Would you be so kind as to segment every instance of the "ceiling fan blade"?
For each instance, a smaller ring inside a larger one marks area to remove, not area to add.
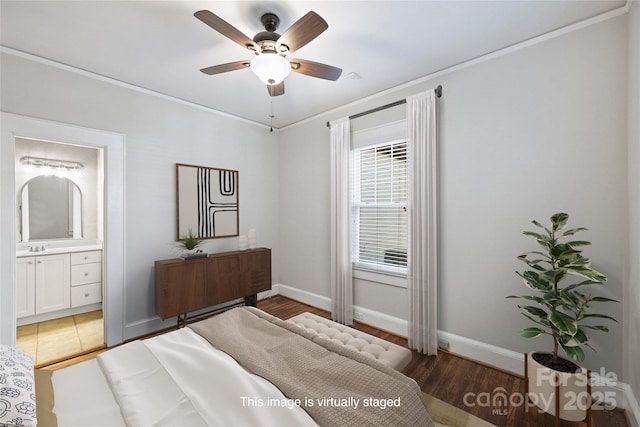
[[[200,71],[204,73],[209,75],[213,75],[242,69],[249,68],[250,66],[250,62],[245,60],[241,61],[237,61],[213,66],[201,69]]]
[[[267,88],[270,96],[279,96],[284,94],[285,93],[284,82],[283,80],[283,82],[273,85],[267,85]]]
[[[282,52],[279,47],[285,44],[288,48],[288,53],[292,53],[294,51],[299,49],[314,39],[329,27],[324,19],[314,12],[310,11],[291,26],[281,35],[277,42],[278,51]]]
[[[338,79],[342,73],[342,69],[325,64],[307,60],[299,59],[291,59],[290,62],[292,71],[310,76],[324,79],[334,81]]]
[[[208,10],[201,10],[194,13],[194,16],[212,28],[236,43],[250,50],[257,51],[258,48],[254,41],[230,24]]]

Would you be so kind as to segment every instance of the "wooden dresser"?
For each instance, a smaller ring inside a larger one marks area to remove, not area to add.
[[[178,316],[178,324],[186,323],[187,313],[242,298],[247,305],[256,305],[257,293],[271,289],[271,250],[266,248],[255,249],[211,254],[207,257],[192,260],[172,259],[155,261],[155,271],[156,313],[163,319]]]

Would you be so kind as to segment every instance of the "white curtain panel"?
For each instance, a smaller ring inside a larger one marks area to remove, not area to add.
[[[409,164],[409,215],[408,220],[409,242],[408,267],[408,288],[410,308],[408,346],[428,355],[437,354],[437,155],[436,132],[436,105],[434,89],[426,92],[407,97],[408,150]]]
[[[353,321],[352,307],[353,303],[351,247],[351,206],[349,165],[350,161],[350,122],[348,117],[330,122],[331,141],[330,146],[330,172],[331,248],[331,278],[332,320],[347,325],[352,325]]]

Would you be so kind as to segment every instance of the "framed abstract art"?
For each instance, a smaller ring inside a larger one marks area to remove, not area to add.
[[[190,229],[199,239],[204,239],[239,236],[239,228],[238,171],[182,164],[176,164],[177,230],[177,240],[188,234]]]

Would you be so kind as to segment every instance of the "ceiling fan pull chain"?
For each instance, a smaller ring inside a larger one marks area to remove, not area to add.
[[[269,114],[270,122],[270,132],[273,132],[273,120],[274,116],[273,107],[273,97],[271,97],[270,100],[270,116]]]

